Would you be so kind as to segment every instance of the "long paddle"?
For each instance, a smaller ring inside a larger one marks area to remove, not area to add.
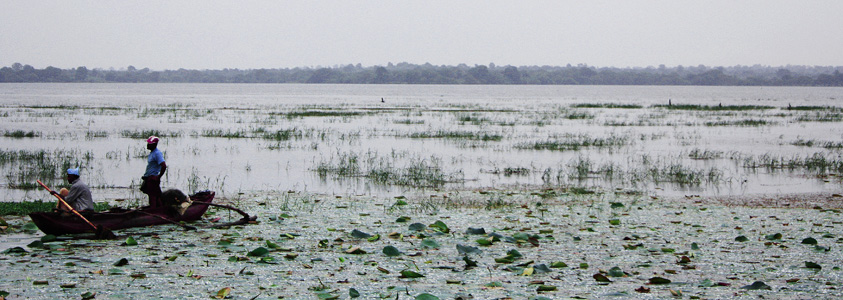
[[[73,213],[84,221],[89,225],[95,230],[95,237],[98,239],[115,239],[116,235],[110,230],[101,225],[99,226],[95,225],[83,216],[77,211],[68,204],[61,196],[54,192],[47,186],[39,180],[36,182],[57,198],[61,204],[62,204],[66,207]]]

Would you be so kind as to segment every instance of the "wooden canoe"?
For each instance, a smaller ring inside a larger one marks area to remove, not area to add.
[[[194,203],[187,208],[184,214],[180,216],[172,207],[143,208],[130,210],[82,213],[87,219],[97,226],[101,225],[110,230],[115,230],[136,227],[142,227],[167,224],[172,224],[166,219],[178,222],[183,221],[187,222],[199,220],[208,209],[209,205]],[[58,212],[36,212],[28,215],[42,232],[55,235],[74,234],[94,232],[93,228],[75,215],[63,215]],[[214,191],[205,191],[190,196],[191,200],[201,202],[211,203],[215,195]]]

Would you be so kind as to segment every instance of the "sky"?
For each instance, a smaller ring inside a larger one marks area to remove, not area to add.
[[[130,66],[155,70],[190,69],[326,67],[351,64],[378,66],[402,62],[439,65],[509,65],[518,66],[583,64],[600,67],[694,66],[698,65],[717,66],[753,65],[774,66],[796,65],[843,66],[843,1],[837,0],[722,0],[692,1],[681,0],[485,1],[368,1],[280,1],[146,0],[142,1],[0,0],[0,68],[18,62],[36,67],[124,69]]]

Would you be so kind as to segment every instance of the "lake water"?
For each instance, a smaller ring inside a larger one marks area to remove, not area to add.
[[[7,133],[18,131],[37,133],[35,137],[0,137],[3,152],[26,151],[67,152],[80,157],[84,180],[94,188],[95,198],[109,200],[144,201],[136,186],[147,162],[143,132],[158,131],[169,169],[162,185],[189,191],[212,189],[229,199],[244,191],[304,191],[331,194],[370,194],[395,196],[421,190],[432,193],[436,190],[576,186],[637,191],[648,194],[693,195],[731,195],[789,193],[839,192],[842,186],[835,171],[817,171],[805,169],[747,168],[747,162],[763,158],[802,159],[816,155],[839,163],[843,130],[840,119],[843,88],[793,87],[562,86],[311,85],[278,84],[0,84],[0,131]],[[14,188],[19,173],[35,166],[11,162],[0,165],[0,201],[51,200],[45,191]],[[383,182],[371,179],[373,169],[400,171],[428,169],[448,182],[443,184]],[[766,109],[732,110],[674,110],[652,105],[732,106],[770,106]],[[567,140],[581,143],[575,149],[557,150],[537,149],[536,144],[561,144]],[[671,172],[704,177],[681,183]],[[832,108],[788,111],[788,105]],[[53,178],[42,178],[58,186],[62,172],[57,169]],[[291,133],[290,137],[270,138],[273,133]],[[582,104],[614,104],[601,107],[586,107]],[[347,165],[356,174],[341,173]]]

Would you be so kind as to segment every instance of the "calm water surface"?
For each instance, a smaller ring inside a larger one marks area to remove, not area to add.
[[[94,188],[97,199],[143,199],[136,189],[145,166],[145,140],[131,135],[153,130],[163,134],[161,145],[169,168],[163,186],[193,191],[212,188],[231,198],[241,191],[306,191],[333,194],[376,194],[393,196],[419,190],[412,186],[379,184],[364,176],[319,176],[316,170],[319,165],[336,165],[350,155],[357,157],[362,170],[381,162],[398,169],[417,163],[438,167],[452,181],[439,189],[516,188],[520,186],[597,186],[642,191],[649,194],[692,195],[729,195],[841,191],[840,179],[818,178],[809,172],[744,168],[740,157],[776,156],[805,157],[817,153],[839,159],[840,149],[793,145],[796,140],[843,142],[843,128],[838,121],[820,122],[804,120],[821,112],[791,112],[786,106],[842,106],[842,88],[760,87],[531,86],[330,85],[184,84],[0,84],[0,122],[3,132],[34,131],[40,136],[28,138],[0,137],[3,151],[33,150],[68,151],[91,157],[83,162],[83,178]],[[595,169],[606,165],[625,170],[679,164],[690,170],[719,172],[719,177],[696,185],[624,179],[609,180],[596,174],[575,179],[570,176],[577,162],[589,161]],[[573,137],[624,138],[622,145],[562,151],[524,149],[524,145]],[[49,200],[49,195],[39,190],[9,189],[15,173],[32,166],[8,164],[0,167],[0,201]],[[667,110],[651,106],[667,104],[771,106],[775,109],[721,112]],[[496,139],[464,138],[419,138],[412,135],[457,132],[500,137]],[[633,109],[572,107],[584,103],[636,104],[642,107]],[[281,130],[300,132],[302,136],[284,140],[259,138],[263,134]],[[765,121],[760,125],[710,125],[745,120]],[[690,159],[692,151],[716,153],[711,159]],[[292,112],[330,112],[325,115],[291,115]],[[247,138],[226,138],[223,134],[243,133]],[[503,170],[523,170],[513,175]],[[58,185],[59,171],[52,180]]]

